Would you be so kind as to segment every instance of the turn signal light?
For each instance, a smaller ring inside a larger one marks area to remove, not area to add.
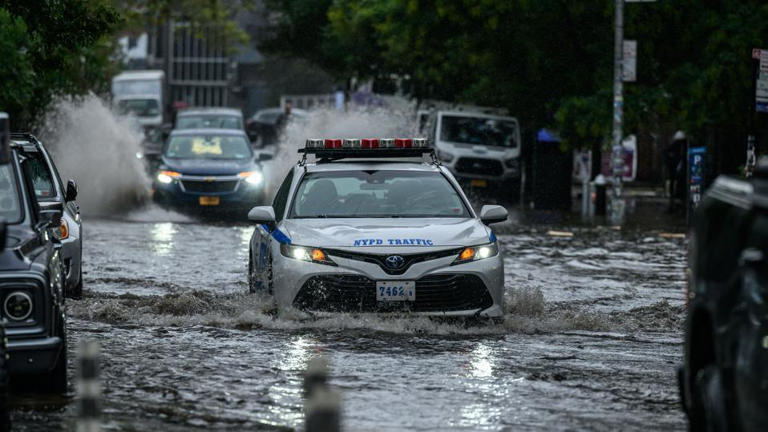
[[[66,220],[62,219],[60,227],[60,239],[63,240],[68,238],[69,236],[69,229],[68,224]]]
[[[313,249],[311,252],[311,257],[313,261],[326,261],[327,259],[325,254],[322,250],[318,249]]]
[[[463,261],[471,260],[475,255],[475,251],[474,248],[466,248],[460,253],[459,258],[462,262]]]

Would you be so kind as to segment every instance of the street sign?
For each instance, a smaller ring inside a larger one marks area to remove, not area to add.
[[[758,73],[755,89],[755,110],[758,112],[768,113],[768,50],[763,50],[757,49],[753,51],[753,59],[756,53],[759,60]]]
[[[705,178],[705,161],[706,147],[693,147],[688,149],[688,165],[689,169],[688,176],[689,189],[688,194],[689,215],[699,204],[702,197]]]
[[[637,52],[637,41],[633,40],[623,40],[623,49],[622,80],[625,82],[636,82]]]

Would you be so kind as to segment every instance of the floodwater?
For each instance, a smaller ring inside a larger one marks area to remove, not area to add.
[[[70,372],[74,376],[74,357],[79,340],[97,340],[101,346],[105,430],[215,430],[302,429],[301,374],[310,358],[323,354],[331,361],[331,383],[342,392],[343,424],[346,430],[682,430],[685,425],[676,390],[675,368],[680,361],[686,240],[643,228],[621,231],[603,227],[579,227],[512,224],[497,228],[505,261],[507,314],[502,322],[465,324],[421,318],[342,314],[319,318],[296,314],[280,317],[268,297],[246,295],[246,256],[252,226],[205,224],[171,213],[152,209],[136,211],[120,219],[85,220],[85,299],[69,302]],[[43,400],[16,394],[13,416],[15,430],[72,430],[77,406],[73,398]],[[572,237],[550,230],[571,232]]]

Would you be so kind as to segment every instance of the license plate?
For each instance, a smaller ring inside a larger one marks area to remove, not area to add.
[[[376,295],[377,301],[415,301],[415,281],[378,281],[376,284]]]
[[[202,206],[218,206],[220,203],[220,197],[216,196],[200,196],[199,199],[199,204]]]
[[[487,187],[487,181],[483,179],[473,179],[471,180],[470,181],[470,185],[476,187]]]

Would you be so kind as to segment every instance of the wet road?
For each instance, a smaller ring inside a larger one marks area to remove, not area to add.
[[[547,226],[515,225],[498,229],[506,266],[507,314],[503,323],[470,326],[421,318],[344,315],[312,319],[301,316],[278,316],[269,298],[246,295],[246,255],[252,227],[202,224],[154,209],[130,214],[123,220],[87,220],[84,260],[86,299],[68,302],[72,359],[78,339],[96,339],[102,344],[105,424],[109,430],[212,430],[294,429],[302,425],[301,374],[308,359],[320,352],[329,356],[332,364],[332,383],[343,391],[343,423],[347,430],[619,430],[682,430],[685,424],[678,406],[674,369],[681,358],[680,334],[683,296],[684,240],[663,238],[657,230],[620,232],[606,228],[572,228],[573,237],[555,236]],[[13,416],[18,430],[71,430],[76,409],[73,401],[50,400],[43,404],[18,395]]]

